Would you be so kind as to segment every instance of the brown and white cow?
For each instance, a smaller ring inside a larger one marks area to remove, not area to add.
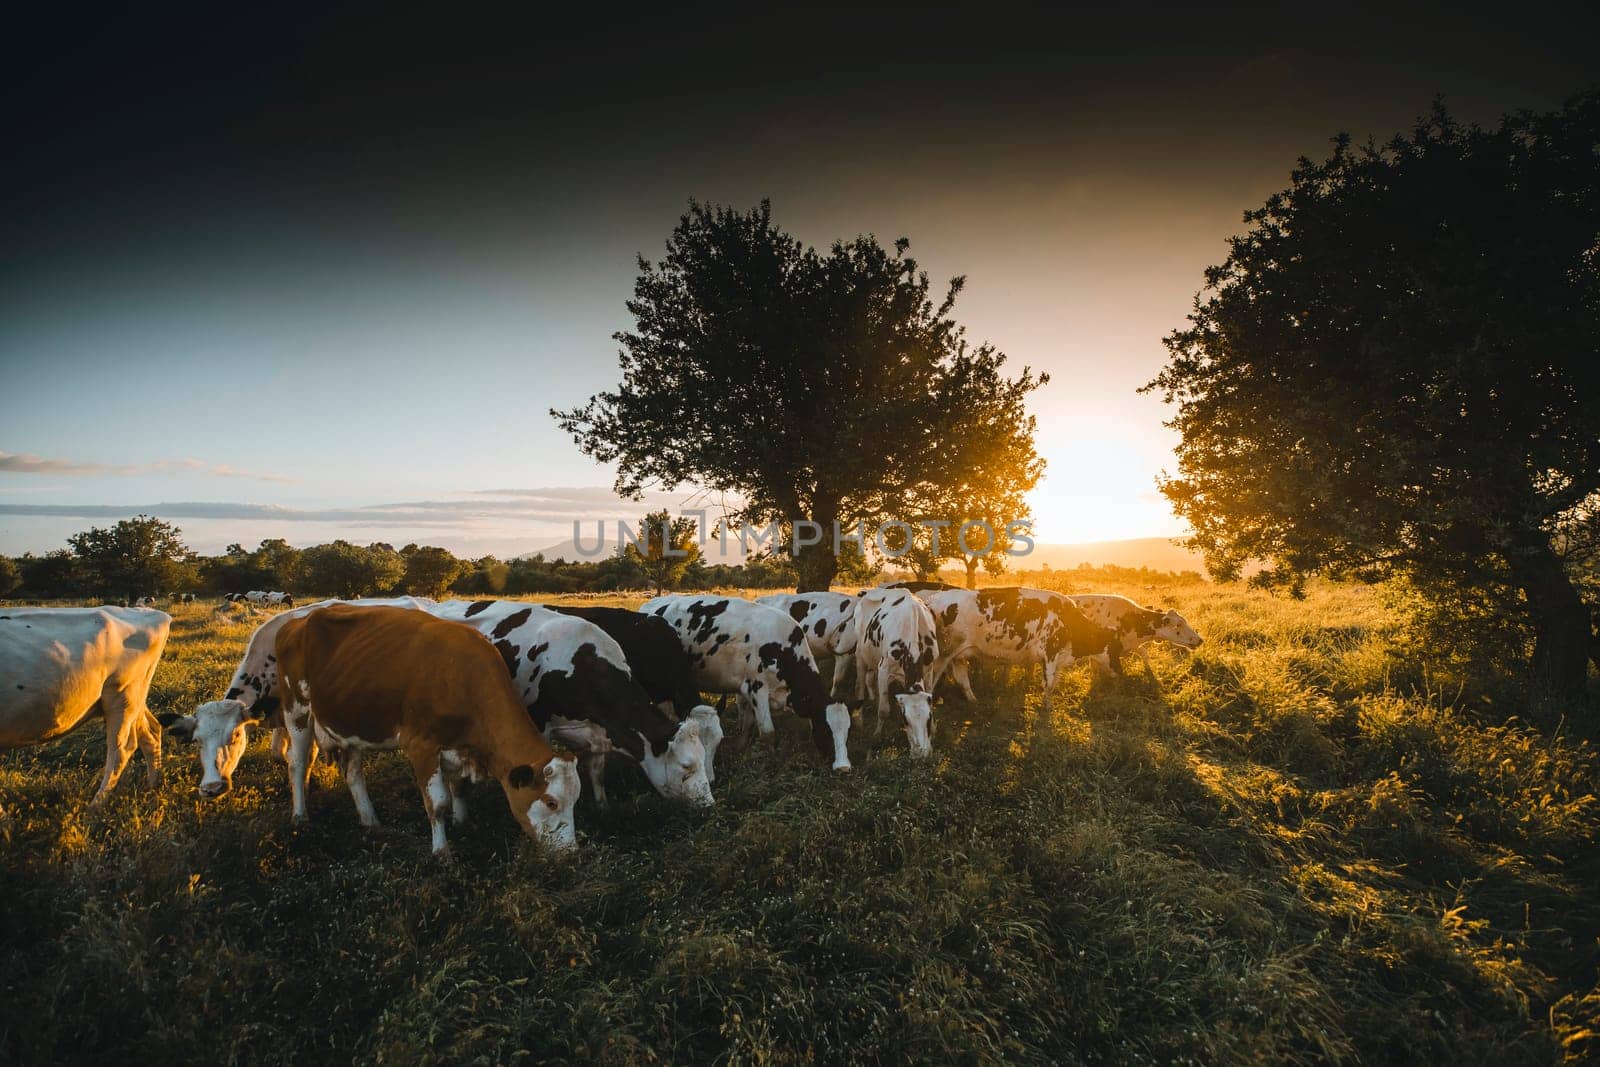
[[[932,676],[935,685],[947,668],[968,699],[975,701],[965,663],[975,655],[1007,663],[1042,665],[1044,677],[1043,707],[1049,711],[1051,696],[1060,670],[1098,654],[1105,654],[1117,668],[1120,654],[1114,631],[1094,624],[1069,601],[1032,595],[1017,587],[976,590],[946,590],[922,594],[937,623],[940,657]]]
[[[147,706],[148,689],[170,633],[171,616],[156,610],[108,606],[89,608],[0,608],[0,751],[40,743],[63,735],[97,713],[105,719],[106,765],[91,803],[101,803],[117,783],[136,747],[145,755],[150,785],[160,782],[160,734]]]
[[[868,591],[857,602],[855,652],[858,702],[873,696],[875,705],[875,736],[881,735],[891,696],[900,711],[911,754],[919,759],[931,755],[931,692],[928,680],[939,653],[935,621],[929,607],[910,591],[881,589]]]
[[[275,647],[277,633],[288,622],[342,601],[326,600],[283,612],[263,622],[252,634],[223,698],[198,706],[192,715],[162,714],[159,723],[177,738],[195,741],[203,773],[197,790],[202,797],[214,798],[230,791],[232,775],[248,745],[250,726],[263,722],[274,727],[273,748],[286,761],[286,737],[281,731],[279,672]],[[427,598],[402,597],[365,599],[349,602],[359,605],[423,609],[435,603]]]
[[[432,827],[433,852],[447,852],[446,819],[452,815],[452,780],[488,776],[500,780],[514,817],[531,838],[560,848],[576,845],[573,811],[580,787],[574,756],[555,753],[528,717],[495,648],[474,628],[404,608],[332,605],[289,622],[278,631],[276,648],[285,702],[295,819],[304,819],[312,740],[342,753],[401,748],[410,763]],[[362,822],[376,821],[362,778],[346,773]]]

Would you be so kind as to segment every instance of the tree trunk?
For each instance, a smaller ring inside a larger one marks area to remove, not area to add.
[[[797,592],[829,591],[838,569],[838,561],[832,550],[830,527],[822,543],[804,546],[795,560],[797,575]]]
[[[1546,537],[1537,535],[1524,539],[1508,553],[1507,559],[1514,581],[1526,597],[1535,632],[1533,663],[1535,675],[1561,701],[1580,703],[1586,696],[1588,665],[1593,634],[1589,613]]]
[[[976,590],[976,576],[980,561],[980,557],[968,556],[964,559],[966,572],[966,588],[970,590]]]

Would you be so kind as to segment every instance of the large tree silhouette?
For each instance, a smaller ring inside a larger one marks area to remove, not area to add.
[[[1268,562],[1258,581],[1295,587],[1309,574],[1405,575],[1434,598],[1505,588],[1496,610],[1526,621],[1537,672],[1559,695],[1574,698],[1584,691],[1591,620],[1571,571],[1575,527],[1591,520],[1600,479],[1600,97],[1593,91],[1551,114],[1510,116],[1492,130],[1458,124],[1439,106],[1409,134],[1380,146],[1355,147],[1343,136],[1322,162],[1301,159],[1289,187],[1250,213],[1224,264],[1210,268],[1190,326],[1166,338],[1171,360],[1151,385],[1177,406],[1179,472],[1162,485],[1216,574],[1234,577],[1248,558]]]
[[[972,449],[947,447],[955,435],[972,436],[993,460],[1037,472],[1031,421],[1019,401],[1046,380],[1026,369],[1014,380],[999,372],[1005,358],[988,345],[970,346],[950,313],[964,280],[957,277],[937,302],[902,238],[890,252],[869,236],[835,244],[823,255],[773,225],[769,203],[746,213],[692,204],[673,232],[659,264],[640,259],[634,297],[627,304],[636,326],[618,335],[623,382],[576,410],[551,412],[587,454],[618,465],[617,491],[635,497],[647,486],[670,488],[686,482],[739,495],[746,503],[731,519],[755,524],[809,518],[827,531],[820,544],[803,551],[797,561],[801,590],[827,589],[837,570],[831,528],[905,517],[961,477],[960,458]]]

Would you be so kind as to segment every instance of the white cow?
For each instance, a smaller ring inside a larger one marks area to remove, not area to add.
[[[787,708],[810,722],[813,742],[825,759],[831,755],[833,770],[850,769],[847,743],[850,719],[847,705],[830,699],[804,635],[790,616],[770,606],[736,598],[706,595],[666,595],[646,602],[639,611],[666,619],[693,662],[697,685],[703,692],[736,693],[742,719],[752,719],[768,744],[775,737],[771,712]]]
[[[857,699],[864,701],[870,692],[875,696],[875,735],[881,735],[891,695],[900,709],[912,756],[922,758],[931,755],[931,698],[927,678],[939,655],[935,621],[929,607],[913,593],[902,590],[872,590],[860,598],[855,610]]]
[[[96,713],[105,719],[107,752],[104,772],[91,803],[100,803],[115,786],[136,747],[145,754],[150,784],[159,783],[160,737],[147,705],[148,690],[170,632],[171,617],[161,611],[110,606],[94,608],[0,608],[0,751],[40,743],[66,733]]]
[[[785,612],[801,627],[813,656],[820,663],[825,656],[831,658],[833,675],[829,693],[837,698],[854,661],[856,646],[855,607],[858,599],[854,596],[830,592],[772,594],[756,598],[756,603],[769,605]]]

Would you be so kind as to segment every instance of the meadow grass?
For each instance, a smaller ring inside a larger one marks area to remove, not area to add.
[[[0,756],[0,1062],[830,1062],[1234,1063],[1351,1062],[1546,1063],[1600,1057],[1597,763],[1588,741],[1559,728],[1522,726],[1501,703],[1486,718],[1471,698],[1396,654],[1401,620],[1367,587],[1318,585],[1303,603],[1189,580],[1128,588],[1065,571],[1069,591],[1118,591],[1181,609],[1208,641],[1195,655],[1155,651],[1153,678],[1134,662],[1124,679],[1071,672],[1044,713],[1034,671],[976,671],[977,707],[953,696],[935,708],[935,759],[914,763],[898,737],[874,747],[852,734],[852,774],[828,773],[797,722],[781,722],[778,752],[724,744],[711,813],[665,804],[621,767],[610,812],[579,807],[580,851],[555,857],[521,837],[493,783],[472,787],[472,822],[452,832],[455,863],[435,861],[416,789],[397,755],[373,760],[367,775],[384,827],[365,832],[334,769],[316,768],[307,827],[290,827],[285,777],[258,737],[225,799],[199,802],[192,752],[168,742],[163,786],[145,789],[138,761],[104,809],[86,807],[104,749],[97,722],[56,743]],[[181,608],[151,698],[158,712],[220,696],[254,622],[220,624],[209,607]]]

